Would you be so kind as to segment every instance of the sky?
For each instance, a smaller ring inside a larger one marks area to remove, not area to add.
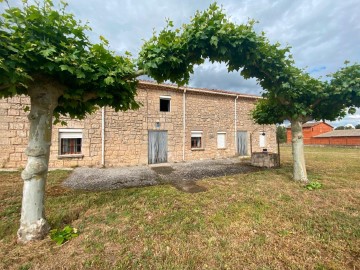
[[[268,39],[273,43],[278,42],[284,46],[288,45],[292,47],[291,51],[297,67],[304,69],[316,78],[326,79],[326,75],[334,72],[344,66],[344,60],[360,63],[360,0],[218,0],[217,4],[221,5],[232,21],[239,24],[247,22],[249,18],[258,21],[254,29],[259,32],[264,31]],[[121,0],[68,0],[68,11],[74,14],[77,19],[88,21],[93,31],[88,35],[93,42],[99,42],[99,36],[101,35],[108,39],[112,50],[119,54],[129,51],[136,57],[139,52],[144,41],[149,39],[155,31],[159,32],[166,24],[166,19],[171,19],[176,27],[180,27],[184,23],[188,23],[197,10],[206,10],[213,1],[167,0],[143,0],[139,1]],[[228,73],[225,65],[207,62],[203,65],[196,67],[188,86],[233,91],[252,94],[261,94],[262,90],[257,84],[255,79],[244,80],[238,72]],[[349,124],[360,124],[360,108],[355,115],[348,115],[343,120],[330,123],[334,126]],[[9,0],[11,5],[17,5],[20,0]]]

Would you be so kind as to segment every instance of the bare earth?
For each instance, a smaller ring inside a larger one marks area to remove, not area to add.
[[[177,188],[186,192],[199,192],[207,190],[203,187],[196,185],[195,181],[205,178],[230,175],[255,171],[260,169],[252,167],[247,161],[236,158],[227,158],[229,159],[198,161],[180,163],[169,163],[146,166],[139,166],[101,169],[99,168],[76,168],[70,176],[62,184],[68,188],[86,190],[108,190],[133,187],[147,186],[163,184],[172,184]]]

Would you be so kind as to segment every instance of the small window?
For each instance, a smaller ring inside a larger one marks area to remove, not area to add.
[[[191,134],[191,148],[202,148],[202,131],[192,131]]]
[[[261,132],[260,134],[259,141],[259,146],[261,147],[265,147],[266,145],[266,134],[265,132]]]
[[[163,112],[170,112],[170,105],[171,97],[169,96],[160,96],[160,111]]]
[[[217,135],[217,146],[219,149],[223,149],[226,148],[226,132],[218,132]]]
[[[59,131],[60,147],[60,155],[82,154],[82,130],[80,129],[60,129]]]

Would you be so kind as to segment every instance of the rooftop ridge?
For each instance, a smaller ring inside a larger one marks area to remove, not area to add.
[[[243,97],[258,99],[261,99],[262,97],[257,95],[240,93],[239,92],[231,91],[216,89],[200,88],[184,86],[179,86],[175,84],[167,83],[160,83],[162,84],[153,81],[145,80],[139,80],[140,84],[145,84],[157,86],[169,87],[184,90],[189,91],[193,91],[206,93],[215,94],[219,94],[228,95],[236,97],[236,96]]]

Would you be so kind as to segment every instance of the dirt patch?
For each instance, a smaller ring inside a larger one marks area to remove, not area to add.
[[[195,181],[175,181],[177,182],[173,182],[172,185],[179,190],[182,191],[189,193],[196,193],[203,192],[207,191],[207,188],[203,187],[204,186],[197,185]]]
[[[48,188],[47,187],[46,194],[47,196],[51,196],[56,197],[61,196],[65,194],[70,190],[66,188],[62,187],[64,186],[57,185],[53,185],[55,186],[52,186]]]
[[[152,167],[150,168],[158,174],[161,174],[166,175],[170,174],[175,170],[170,166],[160,166],[156,167]]]
[[[228,158],[230,159],[198,161],[179,163],[175,163],[151,166],[139,166],[119,168],[100,169],[92,168],[79,168],[75,169],[68,179],[64,181],[64,186],[75,189],[94,190],[106,190],[124,188],[145,186],[163,184],[172,184],[178,189],[183,191],[192,193],[206,191],[206,188],[197,185],[196,181],[201,179],[253,172],[260,169],[252,167],[249,163],[238,158]]]

